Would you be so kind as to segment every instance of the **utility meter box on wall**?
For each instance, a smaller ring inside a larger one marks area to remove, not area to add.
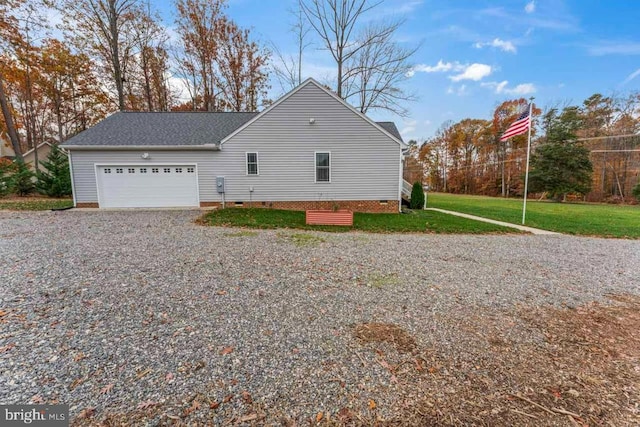
[[[223,177],[218,176],[217,178],[216,176],[216,188],[218,193],[220,194],[225,193],[225,178]]]

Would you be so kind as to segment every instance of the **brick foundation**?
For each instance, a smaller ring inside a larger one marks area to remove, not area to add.
[[[354,212],[385,213],[398,213],[398,200],[389,200],[385,203],[381,203],[377,200],[363,200],[361,201],[289,201],[257,202],[255,201],[251,203],[244,201],[241,206],[236,205],[236,201],[226,201],[226,207],[243,207],[266,208],[303,211],[310,210],[333,210],[336,206],[340,209],[350,210]],[[80,202],[76,204],[76,208],[99,208],[98,202]],[[216,201],[204,201],[200,203],[200,207],[216,207],[221,208],[222,204]]]
[[[200,202],[200,206],[201,208],[208,207],[221,207],[221,203],[219,202]]]
[[[241,206],[236,204],[236,201],[227,201],[225,207],[241,207],[266,208],[301,211],[312,210],[333,210],[336,206],[340,209],[345,210],[350,210],[354,212],[383,213],[398,213],[399,209],[397,200],[389,200],[385,203],[381,203],[377,200],[363,200],[359,201],[283,201],[265,202],[255,201],[251,203],[247,201],[243,201]],[[212,206],[218,206],[217,202],[201,202],[201,207],[205,203],[212,203]]]

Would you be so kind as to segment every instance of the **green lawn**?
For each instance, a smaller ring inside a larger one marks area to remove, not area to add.
[[[30,197],[21,198],[19,197],[8,199],[0,199],[0,210],[50,210],[56,208],[61,208],[73,206],[73,200],[65,198],[59,199],[38,198]]]
[[[627,206],[600,204],[576,203],[559,203],[547,201],[538,202],[529,200],[527,204],[526,225],[552,231],[571,234],[593,236],[627,238],[640,238],[640,206]],[[522,210],[522,200],[478,196],[456,195],[440,193],[429,193],[427,207],[439,208],[471,214],[517,224],[521,224]]]
[[[471,233],[475,234],[492,233],[516,233],[516,230],[439,213],[426,211],[415,211],[405,214],[378,214],[354,213],[354,227],[324,226],[310,226],[305,224],[305,213],[297,211],[278,210],[268,209],[229,208],[213,211],[204,215],[201,222],[208,225],[241,227],[266,229],[289,228],[324,231],[341,232],[353,230],[381,233],[407,232],[444,233]]]

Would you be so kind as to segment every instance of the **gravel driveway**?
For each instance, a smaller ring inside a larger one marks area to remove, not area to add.
[[[363,412],[376,410],[380,419],[398,412],[397,380],[380,361],[380,353],[392,354],[392,345],[370,346],[353,338],[353,326],[371,321],[398,325],[416,339],[416,345],[454,355],[472,341],[455,323],[481,310],[504,314],[517,307],[576,306],[604,298],[608,294],[640,294],[640,242],[559,236],[501,235],[398,235],[303,233],[288,230],[251,232],[195,225],[196,211],[67,212],[0,213],[0,403],[56,402],[71,404],[72,419],[99,419],[109,414],[143,412],[140,423],[200,422],[215,424],[260,420],[280,422],[335,417],[343,407]],[[542,341],[536,330],[514,326],[508,334],[512,343]]]

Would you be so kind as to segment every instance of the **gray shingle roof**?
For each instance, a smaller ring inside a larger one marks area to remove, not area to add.
[[[394,122],[376,122],[377,124],[389,133],[395,137],[399,140],[404,142]]]
[[[207,144],[216,144],[257,115],[259,113],[231,112],[117,112],[90,128],[69,139],[61,146],[181,146],[193,146]],[[402,141],[401,135],[393,122],[377,122],[380,126],[392,135]]]
[[[133,145],[146,146],[164,146],[216,144],[259,113],[211,112],[119,112],[112,115],[90,128],[69,139],[63,146],[129,146]]]

